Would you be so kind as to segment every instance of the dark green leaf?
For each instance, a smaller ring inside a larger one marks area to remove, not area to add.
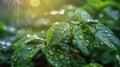
[[[108,47],[113,49],[116,50],[118,49],[116,47],[120,48],[120,41],[119,40],[115,35],[109,28],[104,25],[100,24],[93,24],[92,30],[95,30],[96,28],[96,32],[93,33],[95,33],[95,37],[96,37],[107,45],[105,46],[109,46]]]
[[[11,60],[11,65],[15,67],[25,67],[27,63],[31,61],[31,60],[35,55],[41,48],[43,45],[41,44],[39,45],[27,45],[22,48],[17,49],[13,54]]]
[[[58,67],[71,67],[70,64],[70,56],[66,50],[60,46],[57,47],[53,46],[47,46],[45,50],[44,49],[44,54],[45,54],[47,59],[53,66]],[[57,49],[56,50],[56,48],[57,48]]]
[[[114,20],[117,21],[118,20],[120,16],[119,17],[119,12],[116,10],[112,9],[112,7],[106,7],[104,10],[107,15],[108,16]]]
[[[81,29],[80,28],[74,27],[72,33],[73,31],[73,33],[75,40],[73,40],[73,42],[85,55],[89,55],[89,51],[87,47],[85,47],[89,45],[89,43],[85,43],[86,39],[84,38],[84,34],[83,34]]]
[[[115,57],[115,54],[111,54],[108,52],[104,52],[102,55],[100,61],[101,59],[101,63],[106,64],[110,63]]]

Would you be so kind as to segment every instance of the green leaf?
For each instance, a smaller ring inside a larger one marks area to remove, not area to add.
[[[87,0],[88,3],[96,7],[97,8],[101,8],[105,6],[112,5],[113,3],[113,1],[111,0],[104,0],[106,1],[100,0]]]
[[[6,29],[6,27],[4,23],[5,22],[1,22],[0,20],[0,32],[2,29],[2,31]]]
[[[46,49],[43,50],[44,53],[49,63],[50,63],[55,67],[71,67],[70,64],[70,56],[67,51],[67,50],[60,46],[56,46],[50,45],[51,46],[47,46]]]
[[[79,22],[87,22],[92,19],[91,18],[90,16],[85,10],[81,9],[76,9],[75,12],[75,14]]]
[[[74,56],[71,60],[71,65],[74,67],[81,67],[86,64],[85,60],[81,57],[79,56]]]
[[[89,51],[87,47],[86,47],[84,43],[86,41],[82,40],[74,40],[72,41],[76,44],[74,45],[78,45],[76,46],[84,53],[82,54],[89,55]]]
[[[89,64],[82,67],[103,67],[103,66],[97,63],[91,63]]]
[[[25,46],[25,44],[33,40],[38,40],[42,41],[44,39],[40,37],[36,34],[32,35],[31,34],[27,34],[27,35],[23,37],[19,40],[13,45],[14,49],[20,48]]]
[[[113,59],[114,59],[116,54],[115,53],[111,53],[107,51],[103,53],[100,59],[101,61],[101,63],[106,64],[111,63],[109,62],[113,61]]]
[[[92,26],[92,30],[95,30],[96,28],[96,32],[93,33],[95,33],[95,37],[96,37],[104,43],[106,43],[104,44],[110,48],[115,49],[113,50],[117,50],[116,46],[117,47],[120,48],[120,41],[116,36],[109,28],[104,25],[100,24],[93,24]]]
[[[27,45],[22,48],[16,50],[13,54],[11,60],[11,65],[15,67],[25,67],[27,63],[31,61],[31,60],[35,55],[41,48],[43,45],[41,44],[39,45]]]
[[[108,16],[112,19],[116,21],[118,21],[120,16],[119,17],[119,13],[116,9],[115,11],[112,7],[106,7],[104,10],[104,11],[107,15]]]
[[[89,45],[89,42],[86,43],[86,41],[89,41],[84,38],[84,33],[82,33],[82,29],[78,28],[79,27],[74,27],[72,32],[74,36],[75,40],[73,40],[73,42],[85,55],[89,55],[89,51],[87,47],[85,47]]]
[[[46,38],[47,44],[48,45],[54,45],[58,43],[64,38],[68,31],[70,27],[70,25],[69,24],[64,22],[62,22],[58,23],[58,24],[53,26],[48,30]]]

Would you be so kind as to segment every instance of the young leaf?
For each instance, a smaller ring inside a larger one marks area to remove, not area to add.
[[[58,25],[53,26],[48,30],[46,38],[47,42],[47,45],[54,45],[58,43],[64,38],[70,27],[70,25],[69,24],[64,22],[61,22],[57,24]]]
[[[43,45],[41,44],[39,45],[27,45],[22,48],[16,50],[13,54],[11,60],[11,65],[15,67],[25,67],[27,63],[31,61],[31,60],[35,55],[41,48]]]

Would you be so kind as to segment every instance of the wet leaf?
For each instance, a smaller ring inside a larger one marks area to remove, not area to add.
[[[27,34],[27,35],[23,37],[19,40],[13,45],[14,49],[20,48],[25,46],[25,44],[33,40],[38,40],[43,41],[43,38],[40,37],[36,34],[30,35],[32,34]]]
[[[48,45],[54,45],[58,43],[64,38],[68,31],[70,27],[68,23],[62,22],[58,23],[58,24],[51,27],[48,31],[46,36],[47,44]]]
[[[96,29],[96,32],[93,33],[95,33],[95,37],[96,37],[100,40],[105,43],[105,45],[109,47],[110,48],[115,49],[113,50],[117,50],[117,48],[120,48],[120,41],[116,36],[109,28],[104,25],[100,24],[94,24],[92,28],[93,29],[91,30]]]
[[[47,46],[46,49],[43,50],[44,53],[49,63],[51,63],[53,66],[58,67],[69,67],[67,66],[71,67],[70,64],[70,56],[67,51],[68,50],[66,50],[60,46],[54,47],[56,46]],[[59,47],[59,48],[58,49],[58,47]],[[56,50],[56,48],[57,48],[57,49]]]
[[[85,10],[81,9],[76,9],[75,12],[75,14],[79,22],[87,22],[92,19],[91,18],[90,16]]]
[[[29,45],[25,46],[22,48],[16,50],[13,54],[11,60],[11,66],[16,67],[25,67],[28,62],[30,62],[35,55],[41,48],[43,45],[41,44],[39,45]]]
[[[89,43],[85,43],[86,39],[84,38],[84,34],[83,34],[81,29],[79,28],[74,27],[72,32],[74,36],[75,40],[73,40],[73,42],[85,55],[89,55],[89,51],[87,47],[85,47],[89,45]]]
[[[118,20],[120,16],[119,17],[119,12],[117,10],[113,10],[112,7],[106,7],[104,10],[107,15],[111,18],[116,21]]]

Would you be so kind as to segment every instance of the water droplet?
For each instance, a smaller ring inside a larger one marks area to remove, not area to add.
[[[45,48],[45,45],[41,45],[42,47],[41,46],[42,49]]]
[[[33,37],[36,39],[40,39],[38,35],[34,34]]]
[[[105,31],[106,34],[108,31]]]
[[[67,61],[68,64],[70,64],[70,61]]]
[[[30,37],[32,36],[29,34],[27,34],[28,39]]]
[[[89,40],[85,40],[84,43],[85,46],[89,46]]]
[[[65,43],[68,43],[68,40],[65,40]]]
[[[53,15],[59,14],[58,13],[58,12],[54,10],[52,10],[50,14]]]
[[[62,55],[59,56],[60,59],[64,59],[64,56]]]
[[[55,60],[59,60],[56,56]]]
[[[60,52],[59,48],[57,51]]]
[[[64,10],[60,10],[58,13],[63,15],[65,11]]]
[[[8,28],[10,32],[15,32],[15,28],[11,27]]]
[[[10,67],[15,67],[13,65],[14,65],[13,63],[12,66]]]
[[[17,59],[14,59],[14,61],[17,61]]]
[[[94,22],[100,22],[98,20],[94,20]]]
[[[111,34],[108,34],[108,36],[111,36]]]
[[[32,48],[27,48],[29,50]]]
[[[100,15],[99,13],[99,17],[103,18],[101,17],[105,16],[101,13]]]
[[[54,32],[54,29],[50,30]]]
[[[49,50],[50,55],[54,55],[53,51],[51,50]]]
[[[75,7],[72,5],[67,5],[68,9],[73,9]]]
[[[9,42],[6,43],[7,46],[11,46],[11,43]]]
[[[3,49],[6,49],[6,46],[3,46]]]
[[[5,41],[0,41],[0,44],[5,45]]]
[[[100,41],[100,45],[103,45],[105,43],[101,42]]]
[[[81,39],[85,38],[81,35],[78,37]]]
[[[59,65],[57,64],[55,64],[55,67],[59,67]]]
[[[76,21],[71,21],[71,23],[76,24],[80,24],[80,22]]]

